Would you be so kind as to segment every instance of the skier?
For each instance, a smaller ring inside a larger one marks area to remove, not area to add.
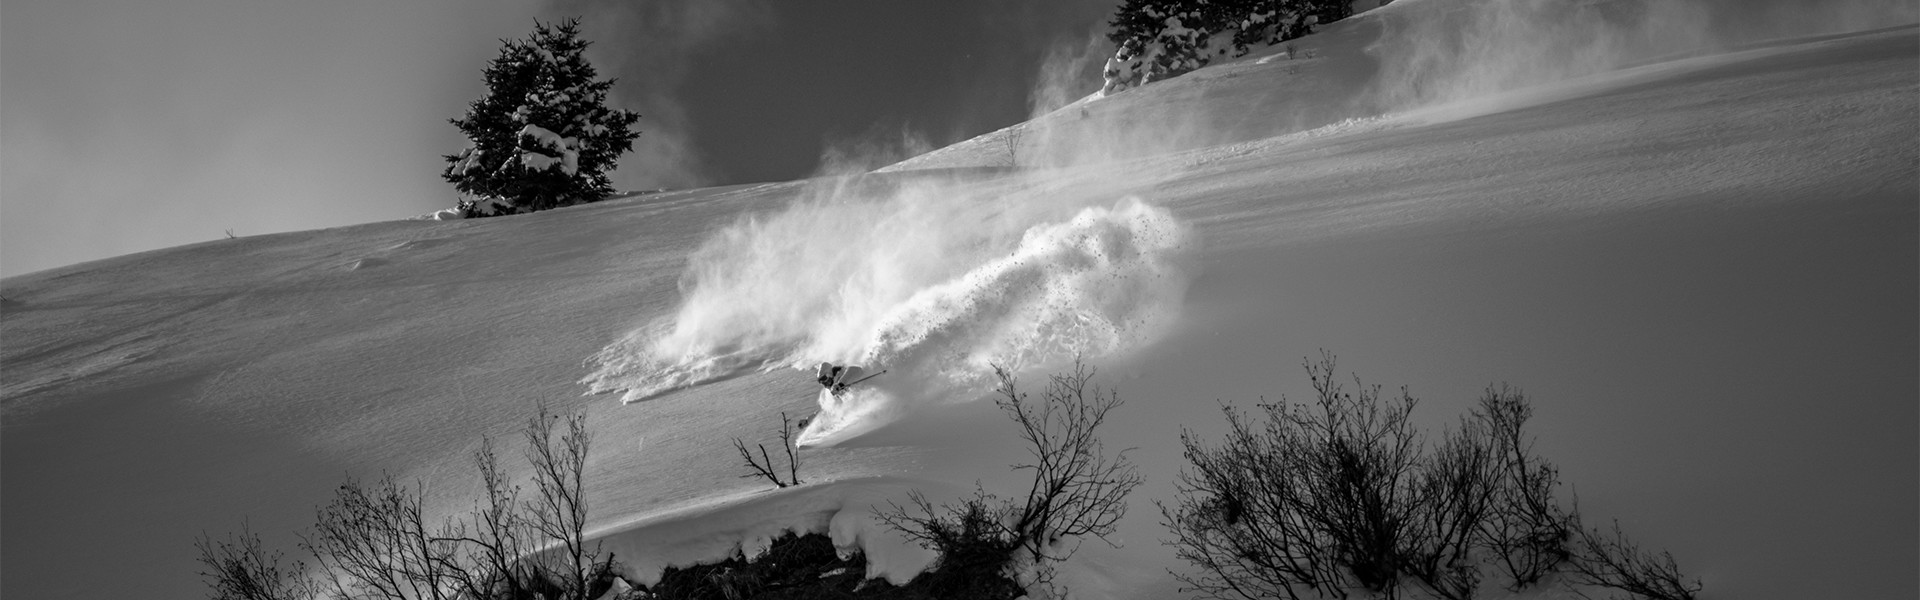
[[[816,381],[836,396],[841,395],[852,385],[868,378],[863,376],[865,370],[857,366],[838,366],[828,362],[821,362],[816,369]]]

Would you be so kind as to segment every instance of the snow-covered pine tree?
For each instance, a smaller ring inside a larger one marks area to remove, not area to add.
[[[582,55],[590,43],[578,37],[578,18],[554,23],[535,22],[533,34],[524,40],[502,40],[503,46],[484,72],[488,93],[470,104],[465,116],[450,121],[469,139],[469,147],[445,158],[449,163],[442,176],[462,194],[459,210],[465,218],[529,212],[600,200],[614,192],[606,172],[613,170],[620,155],[630,150],[639,132],[630,129],[641,115],[605,106],[606,96],[615,81],[597,79],[597,73]]]
[[[1111,21],[1108,37],[1118,47],[1105,66],[1103,93],[1111,93],[1172,77],[1203,67],[1211,62],[1245,55],[1253,45],[1267,45],[1311,34],[1313,25],[1350,17],[1352,0],[1124,0]]]
[[[1182,74],[1207,64],[1214,9],[1208,0],[1125,0],[1109,24],[1113,28],[1107,37],[1118,46],[1114,56],[1108,60],[1104,70],[1104,93],[1111,93]]]
[[[1270,45],[1304,36],[1313,32],[1313,25],[1341,19],[1351,14],[1351,0],[1236,0],[1232,18],[1237,21],[1236,42],[1245,45]]]

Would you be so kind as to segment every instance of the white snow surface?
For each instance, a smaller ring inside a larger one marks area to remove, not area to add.
[[[1383,94],[1395,32],[1453,0],[1403,0],[1303,38],[1296,56],[1269,52],[1052,112],[1026,124],[1021,167],[1008,169],[998,131],[870,174],[661,193],[501,219],[397,222],[220,240],[0,279],[0,597],[93,598],[102,572],[152,598],[200,598],[193,536],[249,527],[285,549],[346,475],[423,481],[439,515],[468,509],[475,483],[467,458],[485,436],[510,441],[535,402],[587,413],[596,439],[588,472],[593,529],[643,583],[660,567],[755,551],[784,528],[820,531],[869,553],[871,574],[901,581],[931,557],[873,524],[870,511],[917,488],[942,501],[982,487],[1014,493],[1021,451],[1009,426],[980,393],[983,364],[1004,361],[1031,383],[1080,352],[1125,401],[1105,431],[1110,447],[1133,447],[1145,478],[1111,546],[1086,540],[1061,575],[1078,598],[1181,598],[1151,500],[1170,499],[1182,426],[1217,437],[1219,401],[1245,404],[1309,389],[1297,362],[1325,347],[1370,382],[1410,385],[1426,424],[1450,423],[1490,381],[1517,384],[1535,401],[1540,452],[1557,461],[1591,519],[1614,519],[1706,580],[1709,598],[1905,597],[1920,574],[1920,397],[1920,37],[1912,25],[1824,27],[1690,52],[1471,78],[1472,86],[1414,85]],[[780,414],[821,416],[802,455],[803,486],[778,490],[742,477],[728,439],[770,440]],[[790,366],[822,359],[896,369],[838,405]],[[1862,1],[1863,14],[1907,16],[1905,5]]]

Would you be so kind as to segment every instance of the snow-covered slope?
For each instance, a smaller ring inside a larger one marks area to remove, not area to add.
[[[1108,434],[1116,446],[1135,446],[1146,478],[1115,549],[1086,544],[1065,578],[1085,598],[1175,598],[1150,499],[1169,495],[1181,425],[1217,431],[1216,399],[1242,403],[1306,389],[1297,361],[1326,347],[1370,381],[1410,385],[1428,422],[1450,421],[1489,381],[1521,385],[1536,401],[1542,453],[1559,461],[1589,515],[1618,518],[1645,543],[1668,548],[1720,598],[1897,597],[1911,593],[1918,572],[1920,351],[1920,174],[1920,39],[1912,26],[1769,43],[1589,72],[1542,87],[1488,88],[1459,101],[1333,111],[1331,98],[1371,98],[1373,45],[1398,15],[1442,0],[1405,0],[1322,33],[1313,58],[1260,56],[1054,113],[1087,125],[1049,127],[1020,169],[992,169],[994,140],[976,140],[870,176],[672,192],[524,216],[463,222],[401,222],[216,241],[0,279],[0,545],[6,598],[92,598],[103,574],[141,598],[198,598],[192,537],[236,529],[241,521],[285,544],[344,476],[421,478],[442,511],[469,505],[467,455],[484,435],[510,436],[535,402],[588,411],[597,439],[589,474],[596,523],[625,560],[656,551],[698,554],[765,534],[765,524],[827,526],[909,571],[919,559],[859,522],[867,506],[917,486],[936,494],[1006,482],[1010,431],[968,391],[981,358],[1026,357],[1031,378],[1079,347],[1126,400]],[[956,357],[922,362],[845,420],[861,425],[805,455],[808,486],[775,494],[739,477],[728,438],[764,438],[779,414],[818,411],[811,381],[787,363],[915,355]],[[1119,281],[1176,280],[1177,286],[1094,285],[1071,275],[1102,254],[1041,249],[1111,249],[1154,258],[1152,270],[1114,263]],[[1020,332],[1027,315],[1130,316],[1129,306],[1165,321],[1140,329],[1059,326]],[[1125,217],[1103,227],[1100,214],[1166,215],[1182,237],[1154,255]],[[631,404],[585,389],[644,390],[661,368],[690,374]],[[998,302],[1025,284],[1046,289],[1022,302]],[[1059,247],[1037,232],[1084,231]]]

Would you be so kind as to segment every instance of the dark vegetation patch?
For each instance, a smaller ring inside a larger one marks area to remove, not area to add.
[[[636,597],[664,600],[792,600],[889,599],[912,600],[1012,599],[1024,594],[1017,584],[1000,573],[999,565],[944,562],[902,586],[895,586],[884,579],[865,579],[867,559],[857,551],[841,557],[828,536],[819,533],[797,534],[789,533],[775,539],[766,553],[751,560],[739,555],[725,561],[682,568],[667,568],[658,583]]]

